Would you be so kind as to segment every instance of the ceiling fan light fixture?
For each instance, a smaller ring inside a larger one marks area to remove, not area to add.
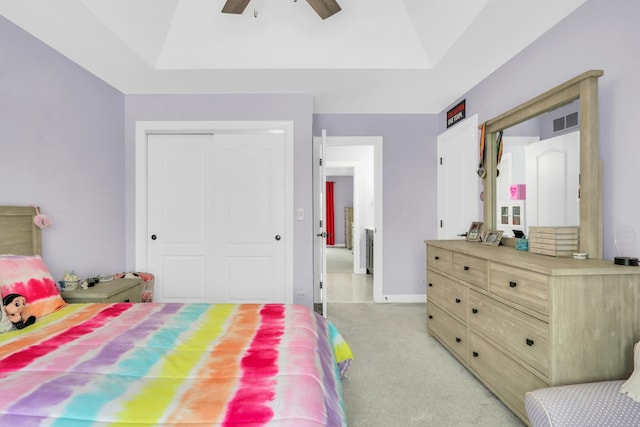
[[[250,0],[226,0],[221,13],[238,14],[242,14],[247,6]]]
[[[323,20],[335,14],[341,10],[341,8],[338,3],[334,0],[307,0],[307,2],[316,12]]]
[[[307,0],[307,2],[323,20],[333,15],[341,10],[341,8],[336,0]],[[237,14],[242,14],[247,6],[250,0],[226,0],[226,1],[222,9],[222,13]],[[257,13],[254,9],[254,16],[257,17]],[[297,0],[293,1],[297,3]]]

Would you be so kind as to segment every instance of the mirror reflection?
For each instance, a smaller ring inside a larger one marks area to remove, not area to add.
[[[529,226],[566,226],[579,225],[580,212],[579,199],[580,155],[579,108],[579,99],[554,110],[543,114],[505,130],[501,140],[502,148],[496,181],[496,221],[498,230],[504,231],[504,235],[512,237],[520,231],[527,235]]]

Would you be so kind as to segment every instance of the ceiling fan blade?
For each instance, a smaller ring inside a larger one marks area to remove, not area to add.
[[[341,8],[338,3],[334,0],[306,0],[316,12],[323,20],[333,15],[341,10]]]
[[[227,0],[224,6],[223,5],[222,13],[238,14],[242,14],[248,4],[250,0]]]

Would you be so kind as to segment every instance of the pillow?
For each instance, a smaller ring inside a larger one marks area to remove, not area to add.
[[[3,298],[9,294],[21,294],[27,299],[26,316],[33,315],[37,318],[44,316],[57,310],[66,304],[62,298],[53,278],[39,255],[28,256],[8,255],[0,255],[0,292]]]
[[[634,345],[634,370],[629,378],[626,382],[621,385],[620,392],[622,393],[626,393],[628,397],[632,398],[636,401],[640,402],[640,342]]]
[[[13,325],[6,314],[4,307],[2,303],[2,299],[0,299],[0,333],[3,333],[8,331],[14,329]]]

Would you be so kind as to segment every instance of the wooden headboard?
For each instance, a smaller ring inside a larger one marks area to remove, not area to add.
[[[35,254],[42,255],[41,240],[41,236],[40,229],[34,225],[33,219],[36,214],[36,209],[31,206],[0,206],[0,254],[31,255]]]

